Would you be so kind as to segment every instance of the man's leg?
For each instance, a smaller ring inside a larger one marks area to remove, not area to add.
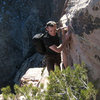
[[[54,71],[54,59],[50,57],[46,57],[46,63],[47,69],[49,73],[50,76],[50,71]]]
[[[61,62],[61,57],[58,55],[55,59],[55,63],[59,68],[61,70],[60,64]]]

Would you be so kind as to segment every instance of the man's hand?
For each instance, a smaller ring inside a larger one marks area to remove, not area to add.
[[[68,27],[64,27],[60,30],[62,30],[62,35],[66,35],[64,34],[68,32]]]
[[[69,36],[68,31],[65,35],[65,39],[68,40],[69,38]]]
[[[69,26],[62,28],[62,35],[65,37],[65,41],[69,39],[69,35],[68,32],[70,28]]]

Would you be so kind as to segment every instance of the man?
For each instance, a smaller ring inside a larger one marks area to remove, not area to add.
[[[46,29],[47,33],[44,37],[44,42],[46,49],[46,53],[45,57],[46,61],[47,69],[49,73],[49,75],[51,70],[54,71],[54,66],[56,65],[60,67],[61,59],[61,58],[60,54],[63,49],[63,48],[66,43],[66,41],[68,38],[67,34],[65,40],[63,40],[62,44],[60,44],[58,35],[57,31],[57,27],[56,22],[52,21],[49,21],[46,25]],[[62,29],[62,35],[64,35],[64,29]]]

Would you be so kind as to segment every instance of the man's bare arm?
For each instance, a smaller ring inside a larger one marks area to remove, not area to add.
[[[58,46],[54,45],[50,46],[49,48],[54,51],[58,53],[60,53],[62,51],[65,44],[65,42],[64,42]]]

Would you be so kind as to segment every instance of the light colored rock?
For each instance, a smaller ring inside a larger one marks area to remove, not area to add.
[[[0,93],[0,100],[4,100],[3,97],[2,93],[1,95]]]
[[[26,75],[23,75],[20,81],[21,81],[21,86],[26,84],[27,85],[32,83],[34,87],[35,86],[39,86],[38,85],[40,81],[42,76],[41,76],[43,68],[32,68],[28,69],[26,73],[24,74]]]
[[[44,84],[44,86],[43,90],[46,90],[47,89],[47,85],[49,82],[48,78],[49,74],[47,70],[47,66],[43,72],[40,82],[39,86],[39,88],[41,84]]]
[[[44,68],[29,68],[26,72],[22,77],[20,81],[20,84],[21,86],[26,85],[32,84],[33,86],[40,87],[41,84],[44,84],[44,89],[48,88],[47,87],[48,79],[47,78],[49,74],[48,73],[47,68],[43,69]]]
[[[27,99],[23,96],[21,96],[17,99],[20,100],[24,100]]]
[[[100,37],[99,39],[100,35],[100,13],[99,15],[100,9],[100,0],[70,0],[68,4],[66,3],[65,6],[65,12],[66,12],[60,20],[61,20],[62,26],[70,25],[73,30],[71,38],[72,38],[72,40],[68,47],[65,47],[65,51],[66,51],[67,48],[69,51],[70,52],[63,52],[65,56],[65,59],[68,59],[69,56],[69,60],[67,60],[69,64],[69,65],[78,64],[82,64],[80,63],[85,62],[86,66],[88,67],[90,76],[91,76],[92,80],[100,80]],[[100,81],[98,84],[98,87],[100,87]],[[67,2],[67,0],[65,1]]]

